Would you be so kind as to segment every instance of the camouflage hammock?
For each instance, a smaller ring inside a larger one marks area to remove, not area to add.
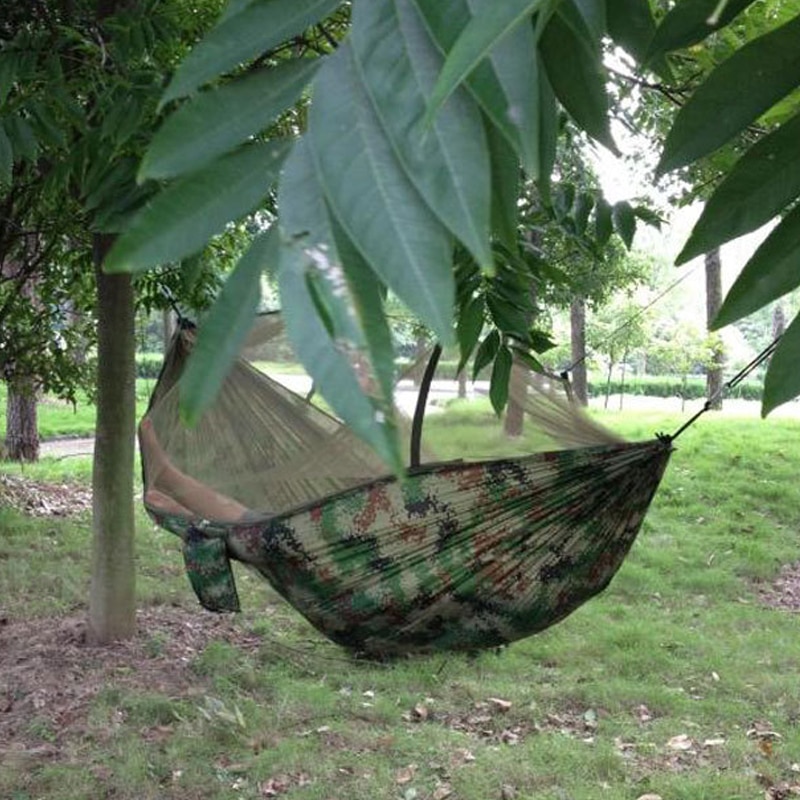
[[[336,420],[240,360],[227,379],[217,403],[194,430],[183,427],[178,419],[177,380],[191,344],[184,333],[177,335],[168,354],[147,415],[169,459],[182,470],[255,510],[236,523],[196,519],[146,506],[157,523],[183,538],[186,569],[202,605],[213,611],[239,610],[230,558],[258,570],[285,599],[331,640],[355,651],[375,655],[493,647],[525,637],[558,622],[608,585],[631,547],[669,459],[671,447],[667,437],[639,443],[621,442],[581,417],[581,424],[595,431],[603,443],[500,460],[441,463],[412,469],[401,481],[394,476],[373,477],[385,472],[370,450]],[[146,488],[151,458],[142,440],[142,459]]]

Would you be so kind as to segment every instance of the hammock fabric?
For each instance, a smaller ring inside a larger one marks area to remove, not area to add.
[[[183,538],[185,561],[190,580],[203,606],[214,611],[239,610],[230,558],[251,566],[318,629],[338,644],[362,653],[381,656],[449,649],[468,650],[497,646],[525,637],[556,623],[606,587],[628,554],[672,452],[668,438],[636,443],[616,443],[538,453],[521,458],[427,465],[402,477],[367,478],[358,463],[366,448],[353,438],[354,461],[334,476],[324,474],[325,460],[296,440],[285,457],[295,466],[306,461],[303,470],[288,469],[282,477],[279,462],[261,472],[278,480],[271,513],[253,512],[237,523],[190,519],[147,506],[154,521]],[[170,458],[195,477],[189,453],[204,453],[201,446],[187,443],[198,435],[181,427],[174,401],[180,365],[189,347],[179,334],[167,360],[148,412]],[[218,403],[224,409],[242,376],[267,407],[285,399],[286,391],[242,362],[233,371]],[[334,420],[293,395],[293,407],[324,452],[327,438],[338,454],[345,430]],[[317,498],[294,503],[310,481]],[[210,425],[222,425],[220,408],[212,411]],[[148,452],[143,447],[144,483],[148,485]],[[207,440],[204,461],[213,463],[214,455]],[[321,434],[314,426],[322,420],[330,427]],[[264,508],[267,490],[258,503],[247,504]],[[268,456],[278,447],[260,445]],[[260,436],[270,438],[270,427],[263,427]],[[239,418],[251,409],[237,406]],[[374,469],[374,457],[369,453],[368,469]],[[231,490],[217,482],[214,489]]]

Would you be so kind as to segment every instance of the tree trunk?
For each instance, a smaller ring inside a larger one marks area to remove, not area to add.
[[[93,546],[89,617],[89,637],[92,642],[100,644],[131,637],[135,630],[134,510],[133,501],[135,406],[135,369],[134,294],[130,275],[105,275],[101,267],[112,241],[110,236],[95,235],[94,258],[98,292],[98,327],[97,416],[93,471]]]
[[[710,327],[722,304],[721,259],[720,249],[716,247],[705,255],[707,326]],[[723,371],[725,356],[721,340],[714,347],[711,365],[707,367],[707,397],[711,402],[711,409],[720,410],[722,406]]]
[[[467,376],[466,369],[462,369],[457,375],[458,389],[458,393],[457,395],[459,399],[465,399],[467,396]]]
[[[171,341],[176,329],[176,320],[174,312],[170,309],[164,309],[162,313],[163,333],[163,352],[166,353],[168,351]]]
[[[571,359],[573,364],[572,373],[572,389],[575,400],[582,406],[588,406],[588,383],[586,365],[586,311],[584,298],[575,297],[570,306],[571,344]]]
[[[782,302],[777,302],[773,308],[772,323],[772,335],[773,339],[776,339],[785,333],[786,325],[786,320],[785,311]]]
[[[37,407],[37,397],[34,382],[29,380],[13,380],[8,382],[7,387],[5,454],[7,459],[20,462],[38,462],[40,442],[38,432]]]
[[[508,402],[504,422],[504,431],[506,436],[513,438],[521,436],[523,432],[524,422],[524,403],[527,386],[527,376],[528,368],[522,363],[515,360],[512,366],[509,378],[509,389]]]

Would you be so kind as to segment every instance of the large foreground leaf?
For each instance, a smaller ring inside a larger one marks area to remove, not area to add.
[[[220,159],[205,169],[177,181],[162,191],[135,217],[128,230],[116,241],[105,262],[105,269],[110,272],[137,271],[179,260],[201,249],[211,237],[221,232],[228,223],[253,211],[268,193],[278,174],[290,144],[283,140],[275,140],[268,143],[250,145],[235,153]]]
[[[764,385],[764,393],[762,405],[762,416],[765,416],[780,405],[791,400],[800,395],[800,370],[797,366],[800,362],[800,315],[798,315],[786,331],[771,359]]]
[[[331,209],[348,236],[375,273],[445,342],[452,338],[452,312],[455,291],[452,270],[452,241],[445,228],[436,220],[400,165],[360,83],[349,44],[344,44],[320,71],[314,83],[314,100],[310,111],[308,140],[317,175]]]
[[[677,260],[679,264],[708,251],[729,240],[755,230],[772,219],[791,201],[800,195],[800,113],[792,119],[760,140],[738,161],[709,199],[687,242]]]
[[[443,60],[421,20],[411,0],[372,0],[356,8],[351,39],[357,75],[407,176],[440,220],[472,253],[478,263],[487,269],[493,264],[490,243],[490,181],[489,158],[480,112],[464,90],[456,91],[428,128],[422,124],[429,97]]]
[[[608,4],[607,13],[608,31],[613,40],[639,61],[643,60],[655,33],[656,27],[650,5],[649,0],[613,0]]]
[[[189,94],[202,85],[301,33],[310,26],[329,15],[340,5],[340,0],[254,0],[248,6],[233,15],[226,16],[189,54],[181,63],[161,100],[162,106],[169,101]]]
[[[139,179],[164,179],[187,173],[205,165],[264,130],[274,119],[297,101],[316,70],[320,60],[302,59],[283,63],[277,66],[260,70],[244,78],[203,93],[184,104],[166,120],[153,139],[139,169]]]
[[[522,24],[535,13],[546,0],[505,0],[501,3],[496,2],[483,4],[461,32],[457,40],[448,53],[446,61],[432,93],[429,104],[429,115],[434,114],[455,89],[491,51],[495,47],[518,26]]]
[[[194,425],[213,402],[231,366],[238,355],[251,329],[261,296],[260,285],[262,272],[271,264],[276,264],[279,256],[279,233],[276,225],[270,231],[257,237],[227,280],[197,334],[197,340],[181,379],[181,415],[188,425]]]
[[[536,179],[545,175],[541,152],[544,146],[541,141],[544,115],[550,111],[555,118],[555,108],[540,95],[541,72],[534,54],[536,46],[532,25],[518,25],[499,42],[477,66],[468,77],[465,85],[481,106],[487,116],[514,148],[529,176]],[[427,25],[442,52],[448,53],[471,17],[496,0],[441,0],[440,2],[419,4]]]
[[[670,10],[661,22],[652,40],[647,55],[648,61],[659,58],[670,51],[686,47],[701,41],[715,31],[725,26],[756,0],[728,0],[724,4],[717,0],[682,0]],[[612,0],[611,6],[620,1]]]
[[[580,127],[592,137],[614,152],[618,152],[609,129],[609,102],[606,90],[606,79],[597,50],[585,37],[579,35],[561,12],[554,14],[540,39],[540,50],[550,82],[559,100]]]
[[[295,350],[312,376],[315,385],[349,427],[371,445],[389,465],[399,470],[401,463],[391,404],[393,384],[393,347],[382,308],[379,287],[372,272],[365,266],[345,235],[331,218],[305,142],[301,141],[295,147],[287,162],[279,194],[282,227],[285,238],[278,277],[282,302],[287,318],[287,329]],[[366,348],[369,360],[374,366],[384,399],[378,408],[364,393],[353,365]],[[341,246],[348,262],[343,264],[339,252]]]
[[[713,325],[715,329],[736,321],[800,286],[800,206],[798,206],[777,226],[751,257],[729,291]]]
[[[658,168],[659,175],[690,163],[712,152],[739,133],[777,102],[800,84],[800,14],[783,26],[745,45],[713,71],[678,114],[668,136]]]

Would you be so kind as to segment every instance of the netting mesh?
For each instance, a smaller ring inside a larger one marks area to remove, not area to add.
[[[191,348],[195,333],[184,329],[177,336],[169,352],[148,412],[158,441],[172,463],[182,472],[256,511],[275,514],[334,492],[357,485],[386,472],[386,467],[369,447],[333,417],[240,359],[234,365],[213,405],[194,427],[188,428],[180,419],[180,375]],[[152,453],[144,442],[142,452],[145,486],[150,486]]]

